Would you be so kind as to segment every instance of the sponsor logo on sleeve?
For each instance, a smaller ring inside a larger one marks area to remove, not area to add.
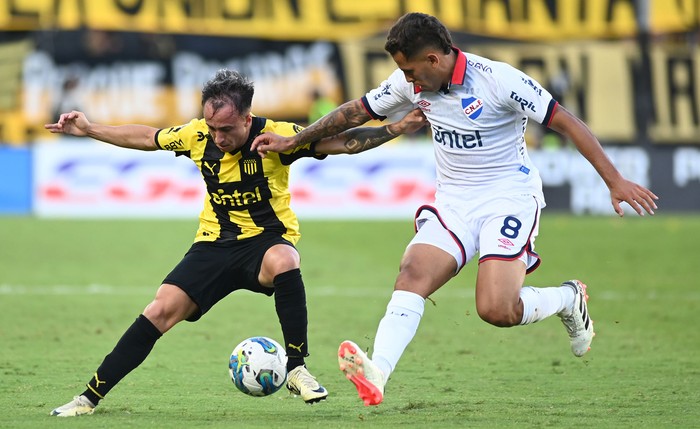
[[[385,95],[391,95],[390,88],[391,90],[391,85],[390,83],[386,83],[379,91],[378,93],[374,95],[374,100],[376,100],[380,98]]]
[[[528,110],[533,111],[531,112],[536,112],[535,106],[533,102],[526,99],[517,94],[515,91],[511,91],[510,98],[519,103],[523,111]]]
[[[523,77],[521,77],[521,80],[529,86],[540,96],[542,96],[542,89],[534,83],[531,79],[527,79]]]

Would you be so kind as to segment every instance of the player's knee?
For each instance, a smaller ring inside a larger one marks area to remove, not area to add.
[[[193,314],[197,307],[191,300],[184,300],[176,301],[160,298],[156,298],[144,309],[143,314],[153,325],[163,333],[167,332],[171,328],[178,323]]]
[[[300,264],[300,258],[298,253],[295,248],[287,245],[275,245],[267,251],[263,259],[261,267],[261,275],[270,281],[277,275],[299,268]]]
[[[419,271],[413,269],[409,266],[402,264],[399,274],[396,279],[394,290],[403,290],[418,293],[425,288],[425,284],[430,280]]]
[[[155,326],[163,333],[172,327],[168,322],[167,311],[159,300],[156,299],[146,306],[142,314]]]
[[[499,327],[511,327],[519,324],[521,316],[519,318],[516,312],[499,306],[489,306],[485,305],[479,306],[477,304],[477,312],[482,320],[492,325]]]

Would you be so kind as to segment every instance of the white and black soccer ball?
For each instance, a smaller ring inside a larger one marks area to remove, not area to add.
[[[285,384],[287,376],[286,364],[287,358],[284,348],[280,344],[268,337],[259,336],[249,338],[238,344],[231,353],[229,363],[229,372],[232,380],[236,387],[242,392],[249,395],[258,397],[267,396],[276,392]]]

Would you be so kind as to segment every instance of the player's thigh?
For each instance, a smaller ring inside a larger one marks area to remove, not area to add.
[[[407,290],[419,294],[425,298],[432,294],[454,276],[458,271],[459,267],[458,262],[464,259],[463,250],[449,231],[436,219],[429,219],[421,223],[417,232],[404,253],[400,266],[400,270],[395,286],[395,290]]]
[[[415,222],[416,234],[410,242],[409,246],[416,244],[429,244],[442,250],[453,258],[455,262],[455,274],[477,254],[476,244],[479,231],[474,227],[471,231],[461,222],[456,219],[460,214],[449,207],[436,205],[434,206],[424,206],[419,209]]]
[[[539,263],[539,257],[534,251],[534,241],[538,233],[540,209],[538,201],[530,196],[507,196],[493,198],[480,206],[481,227],[479,235],[480,256],[476,288],[476,303],[479,314],[501,315],[515,312],[519,304],[519,294],[527,272],[534,270]]]
[[[478,268],[475,297],[477,309],[480,314],[491,311],[505,312],[509,312],[519,303],[519,296],[526,274],[526,267],[522,260],[518,259],[514,260],[492,260],[481,261]]]
[[[443,250],[433,245],[419,243],[410,245],[405,252],[401,262],[399,274],[396,279],[395,290],[403,290],[412,292],[420,295],[425,298],[429,296],[443,285],[455,275],[456,265],[454,258]]]

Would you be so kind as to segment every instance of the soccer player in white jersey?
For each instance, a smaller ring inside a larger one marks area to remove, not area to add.
[[[588,313],[586,285],[578,280],[569,280],[556,287],[534,287],[524,285],[525,276],[539,265],[540,259],[534,249],[541,211],[545,204],[539,172],[529,158],[524,137],[528,119],[536,121],[559,132],[569,139],[593,166],[609,188],[613,209],[622,217],[621,201],[627,202],[639,215],[654,214],[656,195],[644,187],[625,179],[614,166],[589,128],[557,102],[538,82],[510,65],[463,52],[453,45],[449,31],[435,17],[419,13],[409,13],[398,20],[390,30],[385,47],[399,67],[381,85],[361,98],[345,103],[298,134],[287,138],[269,134],[260,135],[252,145],[261,153],[285,150],[306,141],[313,141],[365,123],[368,119],[383,119],[413,108],[420,108],[430,124],[437,166],[436,201],[417,210],[415,224],[416,234],[404,253],[390,302],[377,330],[371,359],[352,341],[342,341],[338,352],[340,368],[354,385],[366,406],[382,403],[385,383],[416,332],[423,313],[425,300],[460,271],[463,266],[479,254],[475,296],[477,312],[484,321],[499,327],[527,325],[557,314],[567,330],[573,354],[580,357],[588,351],[594,334],[593,323]]]

